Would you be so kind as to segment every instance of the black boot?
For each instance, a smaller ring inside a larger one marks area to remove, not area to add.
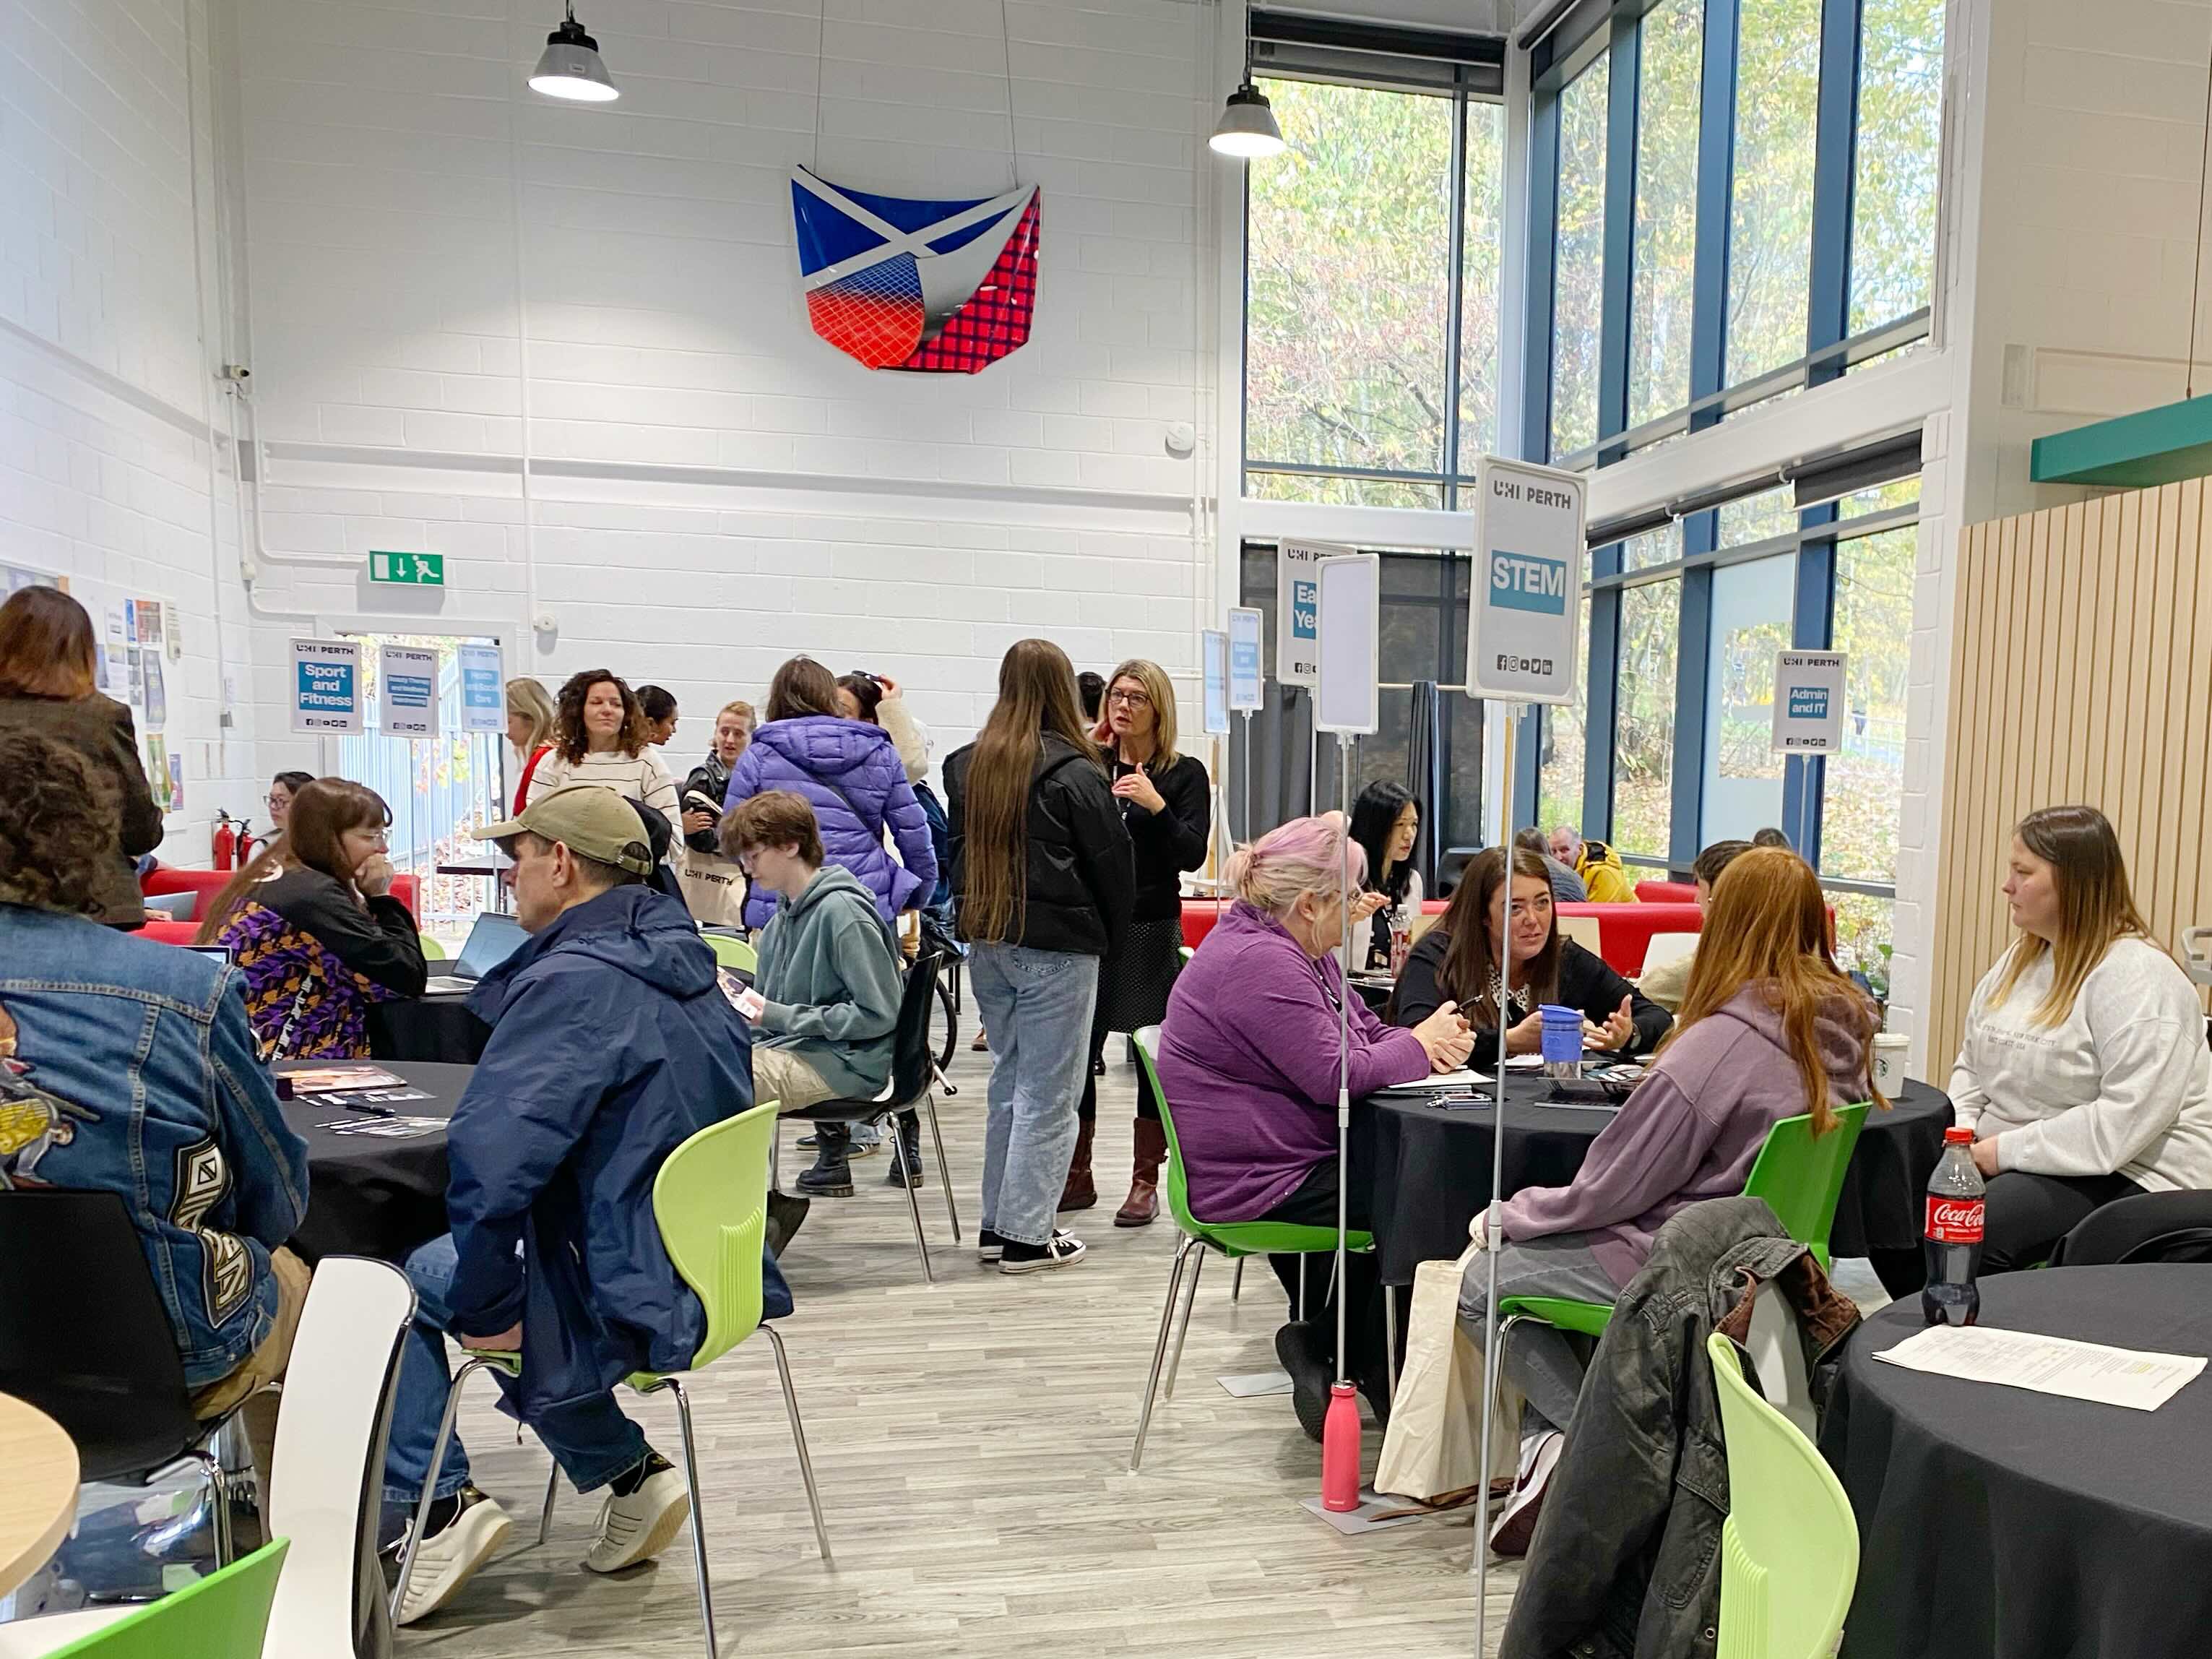
[[[849,1162],[850,1128],[847,1124],[826,1122],[817,1124],[818,1150],[816,1164],[797,1177],[795,1185],[800,1193],[810,1196],[850,1197],[854,1192]]]
[[[894,1154],[888,1161],[884,1185],[895,1187],[902,1185],[917,1189],[923,1185],[919,1138],[918,1115],[911,1110],[901,1114],[896,1121],[896,1146],[885,1148]]]

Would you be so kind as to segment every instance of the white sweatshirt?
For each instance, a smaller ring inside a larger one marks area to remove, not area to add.
[[[1957,1122],[1996,1142],[1999,1169],[2061,1176],[2124,1176],[2148,1191],[2212,1188],[2212,1054],[2197,995],[2180,968],[2151,942],[2132,938],[2116,940],[2087,978],[2071,1009],[2056,1026],[2038,1025],[2033,1016],[2053,982],[2053,957],[2048,951],[2021,975],[2003,1002],[1990,1006],[2007,963],[2002,958],[1976,988],[1950,1088]]]
[[[670,823],[675,848],[683,845],[683,828],[677,790],[657,747],[647,746],[635,757],[615,750],[587,752],[581,761],[572,765],[556,750],[547,753],[532,775],[526,806],[569,783],[592,783],[608,787],[639,804],[661,811]]]

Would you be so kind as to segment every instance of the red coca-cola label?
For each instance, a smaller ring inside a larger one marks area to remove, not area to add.
[[[1926,1199],[1925,1237],[1946,1244],[1979,1244],[1984,1239],[1984,1200],[1979,1198],[1964,1199],[1930,1194]]]

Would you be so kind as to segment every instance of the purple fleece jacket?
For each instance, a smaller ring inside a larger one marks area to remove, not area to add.
[[[1523,1190],[1503,1205],[1504,1237],[1512,1241],[1578,1231],[1616,1285],[1626,1286],[1647,1261],[1656,1231],[1680,1210],[1704,1200],[1739,1195],[1772,1124],[1811,1110],[1796,1061],[1785,1043],[1780,1015],[1756,988],[1747,987],[1715,1013],[1684,1031],[1663,1053],[1594,1144],[1570,1186]],[[1830,1081],[1830,1104],[1846,1104],[1869,1098],[1871,1009],[1837,999],[1816,1017],[1815,1036]]]
[[[1226,913],[1178,976],[1169,1002],[1158,1048],[1158,1071],[1170,1108],[1187,1176],[1191,1213],[1200,1220],[1228,1222],[1258,1218],[1291,1194],[1313,1168],[1335,1156],[1341,972],[1333,957],[1316,963],[1273,916],[1240,901]],[[1355,995],[1349,1007],[1350,1094],[1354,1097],[1429,1075],[1427,1054],[1410,1030],[1386,1025]]]

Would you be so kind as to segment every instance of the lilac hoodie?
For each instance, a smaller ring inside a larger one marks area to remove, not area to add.
[[[1586,1233],[1591,1251],[1617,1285],[1626,1286],[1644,1264],[1658,1230],[1679,1211],[1699,1200],[1739,1195],[1772,1124],[1810,1111],[1796,1060],[1786,1045],[1781,1016],[1755,988],[1748,987],[1671,1043],[1595,1142],[1570,1186],[1523,1190],[1503,1205],[1504,1236],[1512,1242],[1569,1232]],[[1830,1104],[1847,1104],[1869,1098],[1872,1009],[1838,999],[1816,1018],[1815,1037],[1830,1079]]]
[[[1335,1157],[1340,971],[1333,957],[1315,963],[1275,918],[1241,901],[1228,910],[1177,977],[1167,1009],[1157,1058],[1160,1083],[1171,1108],[1194,1218],[1227,1223],[1257,1218],[1289,1196],[1316,1166]],[[1428,1055],[1411,1030],[1386,1025],[1355,995],[1349,1007],[1350,1092],[1353,1098],[1430,1075]]]

